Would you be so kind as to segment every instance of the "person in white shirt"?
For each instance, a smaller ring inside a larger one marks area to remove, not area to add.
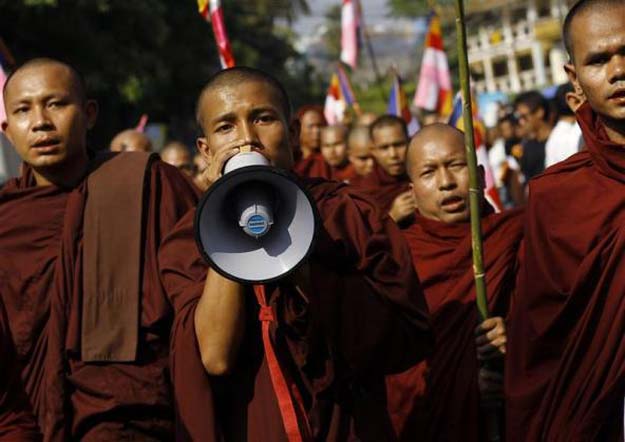
[[[558,120],[549,137],[546,143],[545,150],[545,168],[564,160],[580,150],[581,134],[581,130],[576,120],[574,112],[576,109],[576,103],[573,88],[569,82],[558,87],[554,100],[555,105],[558,116]]]

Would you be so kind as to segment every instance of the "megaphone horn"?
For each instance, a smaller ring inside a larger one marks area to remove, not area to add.
[[[194,226],[196,242],[202,255],[213,268],[226,277],[244,283],[266,283],[282,278],[294,270],[306,257],[312,248],[318,219],[316,205],[306,190],[300,186],[297,179],[288,172],[271,166],[266,158],[258,152],[243,148],[225,164],[223,176],[213,183],[201,200],[197,207]]]

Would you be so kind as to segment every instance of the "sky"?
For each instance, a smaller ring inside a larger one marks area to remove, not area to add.
[[[309,0],[308,3],[311,11],[310,15],[301,15],[294,24],[295,31],[301,36],[311,33],[314,29],[325,21],[324,15],[328,8],[334,5],[341,4],[341,0]],[[361,4],[364,12],[365,20],[368,25],[384,22],[387,14],[386,1],[382,0],[361,0]]]

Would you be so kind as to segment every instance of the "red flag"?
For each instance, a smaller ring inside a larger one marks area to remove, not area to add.
[[[212,26],[216,43],[218,48],[221,65],[223,69],[229,68],[235,66],[235,62],[228,37],[226,31],[223,16],[223,11],[219,0],[198,0],[198,4],[199,12],[205,20],[210,22]]]

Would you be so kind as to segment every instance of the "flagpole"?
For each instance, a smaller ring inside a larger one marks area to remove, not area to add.
[[[483,191],[480,187],[478,177],[478,169],[474,133],[471,102],[470,82],[467,51],[467,41],[463,0],[455,0],[456,14],[455,22],[456,27],[460,81],[463,100],[463,116],[465,143],[469,173],[469,196],[473,263],[477,306],[481,323],[489,317],[485,275],[483,260],[483,245],[481,227],[481,205]],[[489,442],[500,441],[497,408],[486,410],[486,437]]]
[[[362,33],[364,37],[365,41],[365,45],[370,58],[376,81],[380,91],[380,92],[385,104],[388,100],[388,97],[386,96],[385,89],[379,69],[377,63],[375,55],[368,31],[367,32],[366,26],[363,19],[362,24]]]

